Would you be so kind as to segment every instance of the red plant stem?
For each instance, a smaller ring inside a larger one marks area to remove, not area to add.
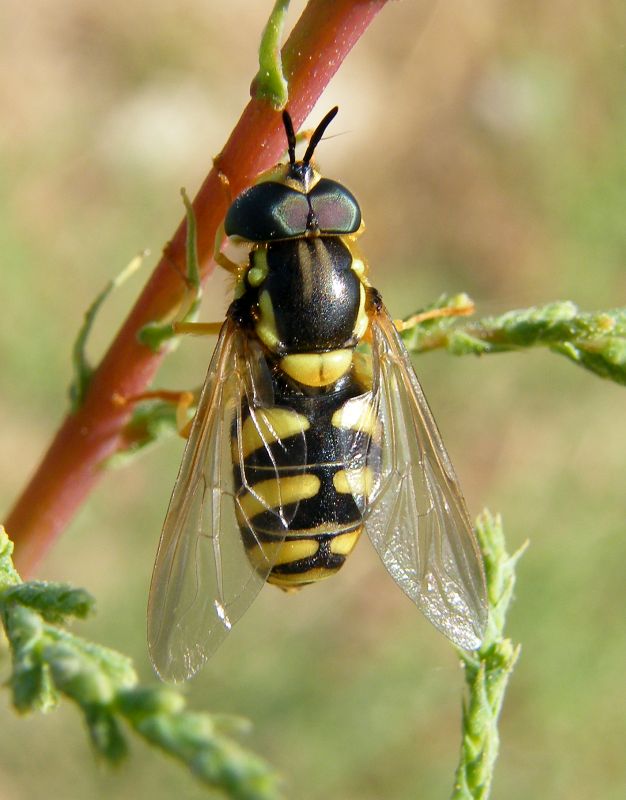
[[[184,297],[186,223],[183,219],[147,284],[94,374],[84,403],[79,410],[66,418],[35,473],[6,520],[6,528],[15,543],[16,565],[23,576],[30,574],[67,524],[102,474],[101,463],[124,445],[123,430],[130,411],[115,404],[114,395],[131,396],[141,393],[151,381],[163,357],[137,342],[137,333],[146,323],[170,317]],[[310,0],[282,50],[284,72],[289,84],[289,109],[295,126],[299,127],[344,59],[387,0]],[[216,233],[230,201],[219,179],[218,169],[228,177],[232,197],[250,184],[259,173],[273,165],[280,157],[285,147],[281,115],[266,102],[253,96],[193,202],[197,225],[198,254],[204,281],[214,267],[212,257]]]

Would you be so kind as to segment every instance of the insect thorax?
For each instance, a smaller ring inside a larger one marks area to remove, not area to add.
[[[274,317],[277,335],[285,353],[323,352],[351,345],[354,341],[354,330],[360,303],[360,281],[352,269],[352,255],[339,237],[317,237],[292,240],[270,244],[265,255],[268,266],[268,275],[262,290],[268,294]],[[259,320],[267,326],[269,320],[262,314]]]

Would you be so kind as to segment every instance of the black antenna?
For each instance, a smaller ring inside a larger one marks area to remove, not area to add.
[[[313,155],[315,149],[322,137],[326,129],[338,112],[338,106],[334,106],[324,117],[315,130],[310,140],[302,161],[303,164],[308,165]]]
[[[292,120],[287,110],[284,110],[282,116],[288,144],[288,152],[291,167],[295,164],[295,158],[296,138]]]

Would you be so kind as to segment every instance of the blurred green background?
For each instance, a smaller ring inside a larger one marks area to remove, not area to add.
[[[319,164],[359,196],[368,227],[361,246],[370,259],[372,279],[396,316],[411,312],[443,292],[468,291],[483,314],[568,298],[587,310],[624,305],[626,241],[626,27],[623,0],[587,2],[407,2],[389,4],[343,66],[311,117],[314,123],[335,102],[342,111],[318,153]],[[2,507],[7,509],[26,480],[65,412],[71,345],[86,308],[98,290],[142,248],[151,247],[153,262],[182,215],[179,187],[194,192],[242,111],[256,67],[256,47],[270,2],[178,0],[87,2],[76,0],[4,0],[1,7],[0,95],[3,113],[0,140],[2,312],[0,316]],[[626,529],[624,391],[545,351],[457,360],[439,353],[418,359],[417,367],[474,513],[486,506],[503,514],[510,550],[531,539],[521,565],[509,634],[524,647],[502,714],[502,747],[493,796],[509,800],[623,798],[625,790]],[[289,798],[349,800],[437,800],[449,796],[458,749],[462,679],[453,650],[402,597],[365,540],[337,578],[290,598],[268,587],[188,692],[194,707],[242,714],[255,722],[249,743],[287,775]],[[184,444],[174,439],[130,466],[107,475],[44,564],[40,575],[86,586],[98,596],[99,617],[79,626],[83,634],[132,654],[144,679],[152,679],[145,646],[145,603],[156,542]],[[179,767],[136,743],[129,764],[112,773],[95,764],[73,707],[42,718],[15,719],[6,691],[0,697],[0,800],[199,797],[207,796]],[[183,344],[158,377],[161,387],[194,387],[206,370],[208,343],[195,341]],[[99,358],[141,285],[136,277],[111,300],[97,322],[89,352]],[[205,319],[222,317],[230,287],[216,275],[207,286]],[[290,20],[304,6],[294,0]]]

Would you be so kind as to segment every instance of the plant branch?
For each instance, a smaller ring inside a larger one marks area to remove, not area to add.
[[[102,474],[101,464],[125,445],[122,432],[131,412],[115,401],[116,396],[129,397],[141,393],[151,381],[167,349],[156,353],[137,340],[137,333],[148,324],[173,319],[186,296],[186,222],[184,218],[165,249],[156,269],[98,367],[91,376],[81,407],[65,419],[37,470],[6,520],[16,542],[16,559],[21,572],[28,575],[62,531]],[[282,50],[283,72],[289,88],[289,110],[295,125],[299,127],[346,56],[387,0],[310,0]],[[231,198],[279,159],[285,147],[281,116],[266,99],[258,98],[254,82],[252,98],[192,203],[197,225],[198,260],[203,281],[214,268],[213,254],[216,234]],[[224,190],[224,176],[228,179],[229,192]]]
[[[460,322],[459,317],[471,303],[467,295],[462,294],[451,297],[443,296],[427,309],[441,312],[405,328],[402,334],[406,346],[412,353],[421,353],[436,349],[444,349],[455,355],[481,355],[526,349],[542,346],[564,356],[600,376],[626,386],[626,308],[595,312],[583,312],[571,301],[554,302],[543,306],[514,310],[497,317],[486,317],[478,321]]]

